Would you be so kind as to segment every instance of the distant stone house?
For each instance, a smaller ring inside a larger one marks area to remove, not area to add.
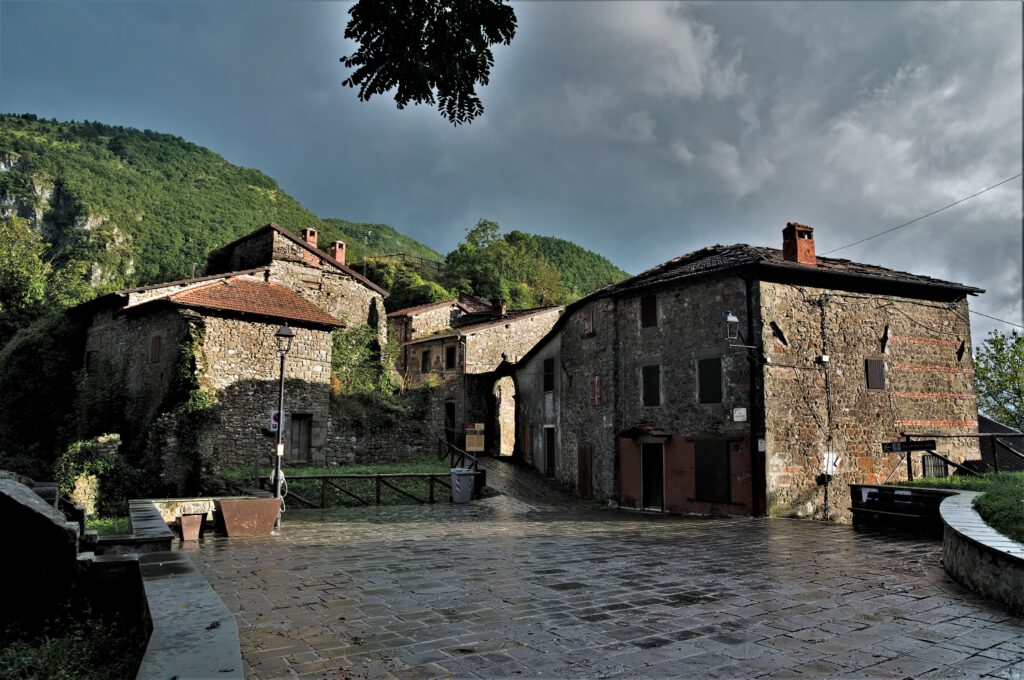
[[[163,452],[167,481],[180,486],[184,473],[176,461],[182,445],[172,426],[162,421],[181,396],[181,383],[195,381],[216,399],[217,425],[202,442],[203,454],[219,466],[250,466],[257,456],[270,461],[274,438],[270,431],[270,415],[276,404],[279,368],[274,333],[287,322],[296,332],[286,363],[286,460],[291,462],[324,461],[339,454],[331,449],[330,385],[332,330],[368,322],[386,339],[383,309],[384,291],[344,265],[344,243],[335,243],[330,256],[316,250],[316,231],[305,230],[303,241],[275,225],[268,225],[211,255],[209,270],[217,273],[198,278],[124,290],[97,298],[73,310],[91,319],[86,342],[86,358],[80,392],[84,420],[96,427],[120,432],[128,445],[138,447],[156,436],[156,447]]]
[[[783,231],[783,249],[719,244],[674,259],[572,303],[551,330],[515,367],[517,400],[516,455],[586,496],[614,500],[626,506],[680,512],[821,517],[824,497],[816,480],[830,451],[840,458],[830,497],[831,517],[848,516],[848,482],[880,483],[899,462],[898,454],[883,454],[881,443],[898,439],[902,432],[940,431],[951,435],[978,433],[967,297],[984,291],[969,286],[838,259],[815,257],[812,228],[791,222]],[[940,450],[955,460],[978,457],[976,438],[944,438]]]
[[[399,364],[406,387],[414,388],[426,384],[436,384],[443,404],[444,429],[448,440],[461,446],[466,445],[465,428],[471,424],[483,425],[484,450],[511,456],[514,437],[515,397],[512,378],[501,380],[494,372],[504,362],[511,365],[551,329],[564,308],[558,306],[521,310],[507,310],[501,299],[488,304],[474,298],[459,300],[399,310],[389,315],[393,337],[404,338]]]

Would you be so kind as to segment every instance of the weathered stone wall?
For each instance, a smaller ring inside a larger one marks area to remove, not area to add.
[[[214,443],[214,454],[222,466],[251,465],[257,454],[264,461],[272,461],[276,438],[268,431],[270,411],[277,408],[279,363],[274,334],[279,329],[279,324],[210,316],[206,316],[202,346],[202,385],[215,393],[219,403],[216,409],[218,421]],[[331,336],[330,331],[293,327],[296,334],[285,363],[285,410],[289,420],[292,414],[310,414],[312,421],[310,448],[312,461],[323,460],[328,433]],[[290,421],[285,422],[286,459],[292,460],[289,443]]]
[[[436,457],[439,449],[438,440],[444,438],[443,421],[444,411],[442,394],[437,389],[426,393],[406,392],[400,398],[402,403],[410,412],[390,425],[374,425],[367,421],[380,419],[375,416],[356,424],[350,423],[343,413],[338,413],[337,408],[344,409],[345,403],[336,408],[324,453],[324,460],[328,462],[366,464],[397,462]]]
[[[578,437],[580,433],[568,431],[562,427],[562,403],[571,396],[565,394],[561,383],[569,378],[558,368],[561,364],[564,330],[547,339],[530,358],[516,364],[516,399],[517,427],[515,448],[518,456],[541,472],[546,472],[548,468],[547,456],[553,454],[547,450],[546,428],[554,428],[554,455],[555,478],[561,482],[575,485],[575,470],[570,471],[558,461],[564,457],[561,437]],[[552,360],[555,366],[553,390],[545,392],[543,381],[545,360]],[[569,319],[568,324],[572,325],[573,319]]]
[[[85,366],[80,391],[79,407],[88,430],[85,434],[113,431],[118,432],[133,446],[146,434],[145,430],[159,412],[173,385],[180,358],[179,347],[187,332],[187,324],[179,310],[164,308],[145,314],[114,314],[108,310],[97,312],[87,333]],[[154,338],[159,338],[159,349],[154,351]]]
[[[339,319],[349,328],[368,323],[377,330],[382,345],[387,342],[387,326],[382,295],[344,272],[314,256],[297,244],[274,231],[272,275],[286,284],[303,297]]]
[[[592,478],[594,498],[611,499],[617,496],[617,452],[615,444],[616,422],[615,337],[616,300],[599,299],[576,311],[562,328],[560,352],[555,361],[556,375],[555,410],[559,417],[560,432],[556,435],[557,455],[556,477],[567,485],[579,488],[578,472],[580,447],[588,445],[592,448]],[[599,404],[592,403],[591,392],[595,376],[600,385]],[[528,374],[540,387],[543,379],[543,363],[535,365],[539,375]],[[589,314],[592,319],[592,330],[588,332],[584,319]]]
[[[464,332],[466,349],[465,368],[466,373],[484,373],[492,371],[501,363],[503,353],[512,364],[528,352],[551,328],[562,313],[561,306],[548,310],[518,317],[510,317],[492,322],[486,325],[467,328]]]
[[[462,310],[454,301],[452,303],[445,305],[441,305],[410,315],[410,321],[408,335],[403,341],[407,342],[425,337],[451,328],[455,320],[462,315]]]
[[[233,244],[230,250],[218,251],[208,264],[208,273],[221,273],[249,269],[269,265],[273,251],[275,237],[279,237],[272,229],[258,230],[248,237],[242,239]]]
[[[899,440],[901,432],[977,433],[977,417],[967,302],[944,303],[760,282],[761,341],[771,362],[763,368],[766,427],[768,509],[770,514],[818,517],[823,515],[823,491],[815,482],[824,453],[831,449],[842,457],[838,473],[832,482],[830,517],[849,520],[845,490],[850,483],[880,484],[899,462],[900,454],[882,454],[881,443]],[[979,457],[975,438],[939,439],[939,451],[956,461]],[[865,360],[870,358],[884,361],[885,387],[880,390],[866,388]],[[828,363],[817,361],[820,355],[829,355]],[[966,351],[957,357],[962,342]],[[905,478],[905,469],[894,478]],[[918,455],[916,474],[921,473]]]

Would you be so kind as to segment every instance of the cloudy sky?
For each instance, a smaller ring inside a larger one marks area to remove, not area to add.
[[[387,97],[363,104],[340,82],[348,75],[337,59],[355,49],[342,38],[349,4],[330,2],[129,2],[0,1],[0,110],[67,119],[90,119],[177,134],[274,177],[286,191],[321,216],[387,223],[444,253],[480,218],[491,218],[505,228],[572,239],[634,273],[706,244],[740,242],[778,247],[786,220],[812,224],[820,254],[923,215],[1022,172],[1022,4],[1014,1],[955,3],[753,3],[515,2],[520,27],[512,46],[498,48],[490,86],[481,91],[487,113],[473,125],[454,128],[428,107],[397,110]],[[893,233],[833,255],[957,281],[988,289],[971,308],[1022,325],[1022,186],[1019,178],[968,202]],[[1011,328],[975,315],[975,342],[991,328]]]

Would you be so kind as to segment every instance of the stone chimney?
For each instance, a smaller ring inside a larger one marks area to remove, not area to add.
[[[347,244],[341,240],[332,242],[330,249],[330,256],[341,264],[346,264],[346,248]]]
[[[813,237],[813,228],[809,226],[795,222],[788,222],[782,232],[783,236],[783,256],[785,260],[808,266],[816,266],[815,247]]]
[[[494,298],[492,301],[492,318],[499,319],[505,318],[507,311],[506,304],[507,306],[506,300],[499,298]]]
[[[315,248],[317,247],[318,233],[316,229],[310,228],[304,228],[302,231],[302,237],[305,242]]]

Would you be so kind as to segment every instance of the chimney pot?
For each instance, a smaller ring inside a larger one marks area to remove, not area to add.
[[[346,249],[347,245],[346,242],[338,240],[333,242],[331,246],[330,253],[331,257],[341,264],[346,264]]]
[[[494,298],[492,301],[492,317],[498,319],[505,318],[507,311],[507,305],[506,300],[499,298]]]
[[[786,226],[782,231],[783,235],[783,256],[785,260],[808,266],[816,266],[815,247],[813,237],[813,227],[795,222],[788,222]]]
[[[315,248],[317,247],[318,233],[316,229],[312,228],[304,228],[302,231],[302,237],[304,241]]]

